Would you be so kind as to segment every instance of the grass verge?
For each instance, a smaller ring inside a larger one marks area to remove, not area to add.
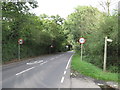
[[[74,54],[73,58],[72,59],[71,68],[76,71],[80,73],[81,74],[88,76],[89,76],[98,80],[113,81],[119,82],[118,81],[118,73],[105,72],[101,71],[103,70],[99,68],[90,63],[84,61],[80,61],[80,56],[78,54]]]

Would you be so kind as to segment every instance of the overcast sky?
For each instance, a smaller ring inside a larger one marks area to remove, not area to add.
[[[39,7],[35,9],[31,10],[31,12],[35,13],[38,17],[39,15],[44,13],[48,15],[55,15],[57,14],[61,16],[62,17],[66,18],[69,14],[73,12],[75,7],[79,5],[84,6],[84,5],[86,6],[90,6],[90,5],[94,7],[96,7],[101,11],[103,11],[103,9],[99,4],[100,1],[101,1],[105,2],[106,0],[37,0],[38,4]],[[112,4],[111,2],[111,8],[110,6],[111,11],[114,7],[114,9],[117,7],[118,3],[118,1],[120,1],[120,0],[115,0],[111,0]]]

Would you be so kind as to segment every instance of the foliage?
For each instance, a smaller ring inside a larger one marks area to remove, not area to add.
[[[29,11],[32,7],[33,9],[37,7],[37,2],[27,2],[29,3],[23,2],[2,2],[2,42],[3,62],[5,62],[9,60],[15,59],[19,56],[17,55],[18,49],[18,44],[17,42],[19,38],[23,38],[24,39],[24,43],[21,47],[21,57],[23,58],[33,56],[35,56],[47,53],[53,53],[67,50],[65,47],[66,45],[71,46],[71,44],[76,51],[76,52],[80,53],[80,44],[78,43],[78,39],[83,36],[86,40],[86,44],[85,42],[83,49],[84,60],[89,62],[101,68],[102,68],[103,64],[104,40],[105,36],[107,36],[113,40],[112,44],[108,42],[108,46],[107,55],[108,56],[107,61],[107,70],[115,72],[117,72],[117,68],[116,67],[118,63],[118,57],[116,56],[120,55],[118,51],[119,49],[120,43],[118,43],[118,29],[119,31],[118,22],[118,16],[116,13],[112,16],[108,16],[104,13],[100,12],[98,9],[91,6],[80,6],[76,7],[74,12],[70,14],[66,20],[58,15],[55,15],[49,16],[45,14],[41,14],[39,17],[29,12]]]
[[[2,20],[2,32],[3,36],[2,38],[3,58],[3,63],[10,60],[19,58],[18,57],[18,39],[21,38],[24,40],[24,44],[22,45],[21,46],[21,58],[24,58],[32,56],[36,56],[47,53],[52,53],[65,50],[66,40],[63,30],[62,26],[64,19],[59,16],[60,15],[53,16],[41,15],[38,17],[31,13],[29,13],[29,9],[32,8],[36,8],[37,6],[36,2],[29,2],[29,6],[27,2],[19,2],[15,3],[11,2],[3,2],[2,5],[2,13],[3,11]],[[50,46],[52,45],[53,47]]]
[[[70,14],[65,22],[66,31],[71,32],[69,33],[72,37],[74,41],[74,47],[79,54],[80,52],[80,43],[79,45],[78,40],[80,37],[84,37],[86,39],[86,43],[84,44],[83,51],[83,55],[85,56],[85,60],[86,60],[91,63],[101,68],[102,68],[103,64],[104,46],[104,40],[105,36],[109,36],[107,37],[113,40],[113,42],[111,43],[108,42],[108,50],[107,52],[108,56],[107,63],[110,63],[106,65],[109,69],[109,66],[113,65],[114,66],[118,63],[117,58],[116,58],[118,54],[118,48],[117,48],[120,44],[118,44],[118,36],[117,38],[118,30],[118,21],[117,14],[110,16],[108,16],[104,13],[102,13],[95,8],[90,6],[91,7],[85,6],[78,6],[72,14]],[[115,58],[109,58],[111,56]]]

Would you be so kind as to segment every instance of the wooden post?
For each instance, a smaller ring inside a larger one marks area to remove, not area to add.
[[[106,71],[106,65],[107,53],[107,36],[106,35],[105,40],[104,53],[104,60],[103,71]]]

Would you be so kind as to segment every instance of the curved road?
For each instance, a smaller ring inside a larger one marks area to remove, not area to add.
[[[70,64],[71,58],[74,52],[70,51],[68,52],[62,53],[51,55],[46,55],[31,59],[15,63],[6,65],[5,64],[2,68],[2,88],[70,88]]]

